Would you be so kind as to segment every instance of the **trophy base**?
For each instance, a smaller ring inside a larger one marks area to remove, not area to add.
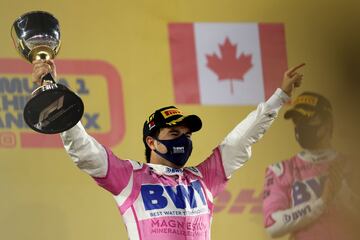
[[[71,128],[79,122],[84,112],[84,105],[80,97],[63,85],[51,83],[50,84],[46,84],[40,87],[33,92],[33,97],[26,103],[24,110],[24,119],[28,126],[35,131],[46,134],[54,134],[63,132]]]

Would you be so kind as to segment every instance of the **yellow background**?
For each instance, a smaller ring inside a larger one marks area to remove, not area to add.
[[[112,149],[121,158],[143,159],[143,147],[141,137],[142,123],[153,110],[162,106],[172,104],[174,100],[167,26],[168,22],[281,22],[285,24],[288,59],[289,66],[303,62],[307,62],[303,86],[296,94],[308,89],[321,93],[330,98],[334,106],[336,119],[334,146],[341,151],[354,154],[359,142],[357,138],[359,117],[358,111],[359,95],[359,35],[360,5],[357,1],[339,0],[295,1],[281,0],[172,0],[124,1],[120,0],[102,1],[60,1],[18,0],[10,1],[0,0],[0,58],[18,58],[10,37],[10,26],[19,15],[32,10],[45,10],[53,13],[61,23],[63,44],[58,59],[97,59],[110,62],[122,76],[126,131],[123,141]],[[100,188],[87,176],[75,167],[63,149],[0,149],[0,239],[29,240],[126,239],[125,229],[111,195]],[[212,231],[212,239],[269,239],[263,229],[261,214],[251,214],[248,206],[243,214],[229,214],[228,210],[240,190],[245,188],[256,189],[257,194],[261,192],[265,167],[269,164],[289,157],[300,150],[294,139],[292,124],[280,117],[261,142],[254,147],[252,160],[234,175],[228,186],[232,196],[225,210],[215,215]],[[253,107],[220,107],[187,105],[179,106],[185,113],[197,113],[204,122],[203,130],[193,136],[195,148],[190,163],[195,164],[206,157],[223,138]]]

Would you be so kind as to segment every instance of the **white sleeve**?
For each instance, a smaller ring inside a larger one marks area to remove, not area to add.
[[[300,204],[292,208],[284,210],[277,211],[271,214],[271,216],[274,222],[275,223],[270,226],[265,229],[271,237],[279,237],[289,233],[300,229],[306,226],[314,221],[323,213],[325,209],[325,205],[322,199],[320,198],[313,201]]]
[[[289,96],[284,92],[278,88],[272,96],[264,103],[260,103],[255,111],[252,112],[229,133],[220,145],[220,148],[226,177],[230,178],[232,173],[243,165],[251,156],[251,145],[258,141],[261,138],[277,116],[280,109],[284,103],[290,100]]]
[[[78,167],[90,175],[94,177],[105,177],[108,169],[107,153],[104,147],[99,143],[92,137],[88,135],[80,121],[74,127],[60,134],[65,149],[71,158]]]

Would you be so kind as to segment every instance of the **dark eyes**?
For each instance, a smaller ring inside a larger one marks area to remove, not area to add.
[[[181,133],[179,132],[173,132],[172,131],[171,136],[177,137],[181,135]],[[191,138],[191,133],[187,133],[184,135],[188,138]]]

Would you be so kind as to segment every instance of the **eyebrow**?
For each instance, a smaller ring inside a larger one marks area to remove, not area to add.
[[[176,129],[173,129],[173,128],[169,130],[169,133],[180,133],[180,131]],[[193,133],[189,130],[190,131],[185,132],[185,134],[191,134]]]

